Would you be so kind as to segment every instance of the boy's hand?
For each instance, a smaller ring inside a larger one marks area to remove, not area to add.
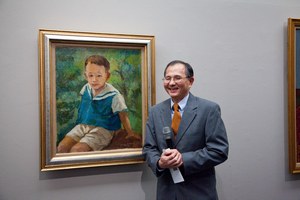
[[[126,135],[125,139],[141,139],[141,136],[134,133],[135,132],[129,131],[131,132],[127,132],[127,137]]]

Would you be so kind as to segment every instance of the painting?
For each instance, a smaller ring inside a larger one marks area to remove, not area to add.
[[[39,35],[40,110],[41,138],[41,171],[46,171],[93,167],[144,163],[142,152],[145,130],[144,130],[149,108],[155,103],[155,37],[150,35],[135,35],[66,31],[40,29]]]
[[[289,170],[292,174],[296,173],[300,173],[300,19],[289,18],[288,21],[288,129],[289,161]]]

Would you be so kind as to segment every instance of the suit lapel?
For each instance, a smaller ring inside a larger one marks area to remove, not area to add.
[[[159,124],[161,123],[162,125],[162,130],[164,126],[165,127],[169,127],[171,129],[172,118],[171,117],[171,99],[166,100],[163,104],[161,109],[160,110],[160,119],[157,119]],[[172,131],[172,143],[175,144],[175,139]]]
[[[163,127],[166,127],[167,126],[171,128],[172,119],[171,118],[171,111],[170,104],[171,106],[170,101],[172,100],[168,99],[170,100],[165,101],[161,110],[160,109],[161,113],[160,112],[161,119],[157,119],[157,120],[161,120]]]
[[[184,108],[184,112],[180,124],[177,136],[176,137],[175,146],[179,143],[182,137],[187,133],[187,129],[188,129],[192,122],[195,118],[197,114],[196,110],[197,108],[196,99],[190,92],[190,94],[186,107]]]
[[[190,93],[190,94],[186,107],[184,108],[184,112],[182,118],[179,128],[178,133],[176,137],[176,140],[172,135],[173,144],[175,144],[175,148],[180,141],[182,137],[186,134],[189,127],[196,116],[197,114],[196,110],[198,105],[197,105],[196,101],[197,101],[195,97]],[[160,109],[161,114],[160,112],[161,119],[157,119],[157,120],[161,120],[163,126],[161,127],[165,127],[167,126],[171,128],[172,121],[171,114],[171,106],[170,99],[169,99],[164,102],[161,111]]]

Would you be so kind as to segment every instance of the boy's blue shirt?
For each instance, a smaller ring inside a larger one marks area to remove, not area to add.
[[[127,110],[125,103],[123,98],[116,98],[122,101],[118,105],[119,109],[123,110],[117,110],[113,111],[113,100],[117,95],[121,95],[118,90],[111,85],[106,83],[106,87],[103,92],[94,97],[92,95],[91,87],[87,83],[80,92],[82,96],[80,106],[79,104],[78,116],[76,124],[85,124],[93,126],[102,127],[108,130],[114,131],[121,128],[121,122],[119,116],[119,112]]]

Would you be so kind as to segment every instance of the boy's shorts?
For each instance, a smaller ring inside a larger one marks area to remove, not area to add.
[[[114,134],[114,131],[110,131],[101,127],[97,127],[83,124],[77,124],[71,131],[67,133],[67,137],[68,136],[75,140],[75,141],[85,143],[91,147],[94,151],[101,150],[110,144]]]

